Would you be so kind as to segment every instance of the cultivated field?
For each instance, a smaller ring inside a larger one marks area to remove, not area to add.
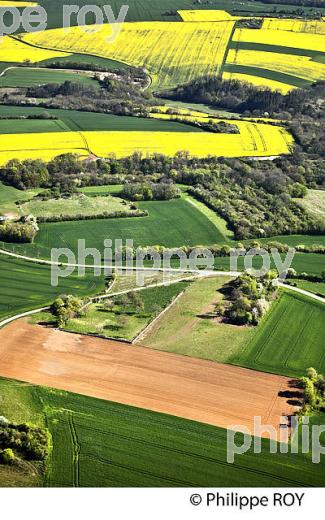
[[[41,189],[32,189],[23,191],[15,188],[11,186],[7,186],[0,182],[0,214],[18,214],[18,208],[15,203],[18,201],[27,201],[34,197]]]
[[[161,319],[145,338],[145,345],[162,350],[222,362],[233,363],[259,370],[291,376],[298,376],[303,373],[306,367],[313,366],[322,373],[324,369],[323,345],[325,314],[325,305],[301,295],[283,292],[268,314],[257,327],[243,327],[223,323],[213,315],[214,305],[222,299],[220,289],[227,280],[223,278],[197,280],[190,286],[172,308],[163,315]]]
[[[220,73],[226,50],[234,28],[234,21],[225,21],[217,23],[211,22],[204,23],[146,22],[124,23],[118,38],[111,42],[107,40],[112,34],[111,25],[97,27],[96,38],[93,34],[87,33],[78,27],[74,28],[67,33],[60,29],[24,35],[23,40],[28,43],[41,47],[45,47],[67,52],[91,54],[127,63],[129,65],[145,67],[149,72],[156,87],[168,87],[187,82],[199,75]]]
[[[73,294],[83,296],[98,294],[104,289],[104,280],[102,276],[98,277],[94,277],[90,273],[83,277],[79,277],[75,274],[60,280],[58,288],[51,285],[51,271],[48,266],[31,263],[8,257],[4,255],[0,255],[0,282],[1,286],[0,307],[0,319],[4,319],[14,315],[51,304],[57,295],[64,294]]]
[[[0,165],[6,164],[10,159],[15,158],[22,160],[28,158],[41,158],[46,161],[64,153],[77,153],[80,157],[92,154],[99,157],[106,157],[113,153],[119,158],[129,156],[136,152],[148,155],[159,153],[169,156],[173,156],[180,151],[187,151],[191,156],[206,157],[210,155],[225,156],[229,157],[270,156],[289,153],[292,142],[290,135],[281,128],[251,123],[243,123],[244,132],[239,134],[219,134],[204,132],[183,132],[176,131],[172,133],[159,131],[153,132],[142,131],[76,132],[57,132],[53,126],[57,123],[52,121],[53,132],[30,133],[26,137],[24,133],[2,134],[0,145]],[[37,129],[45,128],[50,122],[36,121]],[[32,126],[31,121],[24,122],[26,127]],[[263,130],[267,130],[267,136]]]
[[[0,119],[0,134],[5,133],[11,134],[59,132],[84,131],[140,131],[140,130],[153,132],[157,131],[174,132],[201,132],[200,128],[195,128],[188,125],[172,121],[124,116],[123,117],[110,114],[105,114],[90,112],[80,112],[75,110],[53,109],[45,109],[41,107],[31,107],[4,105],[0,105],[0,117],[9,117],[14,119]],[[34,119],[26,119],[34,116],[43,116],[45,112],[56,119],[52,120]]]
[[[61,389],[177,416],[227,428],[240,424],[252,429],[254,416],[261,415],[263,424],[272,424],[278,432],[281,414],[291,414],[297,409],[288,403],[287,399],[278,395],[280,391],[288,391],[290,386],[287,378],[209,362],[132,346],[117,342],[73,334],[29,324],[23,320],[9,325],[0,331],[0,375],[6,377]],[[28,353],[28,363],[24,362],[26,349]]]
[[[85,74],[69,72],[70,71],[60,71],[40,68],[14,67],[4,71],[0,78],[0,87],[27,87],[51,83],[56,84],[61,84],[67,81],[71,81],[75,83],[80,83],[86,86],[92,86],[95,88],[99,88],[99,83],[95,80]]]
[[[71,52],[62,52],[34,47],[26,44],[18,39],[6,35],[2,40],[0,47],[0,62],[6,62],[23,63],[27,61],[34,63],[40,62],[52,58],[60,59],[71,55]]]
[[[53,441],[53,449],[44,485],[57,487],[74,486],[114,486],[157,487],[254,486],[320,486],[324,484],[325,468],[323,461],[315,468],[307,454],[270,454],[268,439],[262,439],[262,454],[254,454],[252,449],[243,455],[236,457],[234,464],[226,464],[227,430],[150,411],[92,398],[0,378],[0,393],[3,413],[14,420],[49,426]],[[0,485],[42,485],[41,479],[34,475],[0,467]],[[311,424],[323,424],[324,414],[311,417]],[[238,443],[244,440],[238,434]]]
[[[252,328],[222,324],[212,315],[216,304],[222,300],[221,287],[231,279],[223,276],[200,279],[191,284],[177,302],[161,318],[150,331],[142,343],[156,349],[219,362],[228,362],[231,357],[247,343],[252,334]]]
[[[168,201],[153,201],[137,203],[138,208],[149,212],[149,216],[138,218],[122,218],[89,220],[40,224],[40,230],[37,234],[33,244],[5,244],[6,249],[32,256],[50,257],[50,248],[67,247],[77,254],[78,239],[85,239],[87,247],[94,247],[103,252],[105,238],[114,240],[120,239],[124,240],[132,238],[134,242],[134,247],[141,246],[147,246],[162,245],[166,247],[179,247],[183,245],[206,245],[225,242],[223,230],[219,231],[215,225],[201,211],[185,200],[181,199],[175,199]]]
[[[308,367],[312,366],[322,373],[325,367],[324,353],[325,315],[325,305],[298,294],[284,293],[275,304],[273,309],[257,329],[252,339],[231,361],[242,366],[248,366],[255,369],[292,376],[298,376]]]

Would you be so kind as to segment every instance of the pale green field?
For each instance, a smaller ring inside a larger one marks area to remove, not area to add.
[[[24,191],[15,188],[10,186],[7,186],[0,182],[0,214],[19,214],[19,209],[15,202],[19,200],[23,200],[28,201],[36,195],[42,190],[38,189],[32,189]]]
[[[212,277],[201,279],[189,285],[182,297],[160,319],[145,339],[144,344],[157,349],[221,362],[225,362],[242,348],[241,347],[248,341],[252,334],[252,328],[220,323],[216,318],[209,318],[208,313],[213,311],[213,305],[222,299],[222,295],[218,290],[231,279],[227,277]]]
[[[312,216],[316,218],[325,221],[325,191],[319,190],[308,190],[307,196],[302,199],[297,199],[297,202],[301,204]]]
[[[22,205],[21,210],[22,214],[32,214],[37,217],[49,217],[61,215],[70,216],[82,215],[86,216],[91,215],[98,215],[104,212],[113,213],[119,211],[131,211],[130,204],[119,198],[111,196],[97,197],[88,197],[82,194],[83,195],[74,196],[68,199],[32,200]]]
[[[182,193],[182,197],[195,207],[209,219],[215,226],[218,231],[223,235],[225,242],[229,242],[229,240],[234,240],[234,235],[232,231],[227,227],[227,222],[215,212],[209,208],[206,204],[197,200],[186,193]]]
[[[143,310],[138,310],[128,302],[126,295],[112,297],[113,306],[110,310],[105,307],[105,300],[99,303],[89,305],[86,310],[85,315],[80,317],[69,320],[64,329],[73,332],[88,334],[99,334],[107,337],[132,341],[152,320],[157,315],[166,307],[170,304],[175,297],[187,287],[187,282],[180,282],[167,286],[162,286],[145,289],[137,293],[143,304]]]

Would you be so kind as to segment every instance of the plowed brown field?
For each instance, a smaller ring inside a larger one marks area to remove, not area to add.
[[[278,396],[278,392],[290,390],[288,378],[168,353],[108,340],[93,338],[28,324],[25,320],[18,320],[0,330],[0,375],[6,377],[41,385],[48,386],[182,417],[226,428],[235,425],[242,425],[252,429],[254,416],[261,416],[263,424],[269,424],[278,429],[281,414],[292,414],[295,408],[287,402],[287,398]]]

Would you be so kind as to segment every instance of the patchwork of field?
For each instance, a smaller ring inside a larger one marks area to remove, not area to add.
[[[204,123],[210,121],[216,123],[225,122],[234,125],[239,130],[239,134],[217,134],[224,143],[223,151],[225,156],[233,156],[231,149],[233,149],[235,140],[238,147],[238,153],[242,153],[242,156],[248,155],[257,156],[270,156],[290,153],[292,147],[294,143],[293,137],[284,127],[271,125],[263,122],[255,123],[247,120],[223,119],[198,111],[187,111],[184,109],[177,110],[175,107],[175,114],[166,113],[167,107],[159,107],[160,112],[152,112],[149,116],[156,119],[184,121]],[[229,141],[229,148],[228,148],[225,141]]]
[[[31,107],[4,105],[0,105],[0,118],[5,118],[0,120],[0,134],[45,133],[51,132],[94,131],[140,131],[153,132],[157,131],[174,132],[201,132],[200,128],[195,128],[185,124],[173,121],[125,116],[119,116],[111,114],[105,114],[92,112],[60,109],[45,109],[41,107]],[[33,116],[43,116],[45,112],[55,119],[33,119]]]
[[[108,24],[101,26],[94,26],[95,33],[85,32],[84,28],[76,27],[66,33],[61,29],[23,35],[23,41],[37,47],[56,49],[62,52],[82,53],[95,55],[116,60],[135,66],[145,67],[148,71],[155,87],[169,87],[188,82],[199,75],[209,74],[220,75],[226,50],[233,31],[235,22],[231,20],[217,23],[211,22],[204,23],[146,22],[123,23],[119,36],[112,42],[108,40],[112,35],[112,27]]]
[[[325,305],[296,293],[282,291],[279,298],[267,315],[257,327],[243,327],[223,323],[214,316],[214,307],[222,298],[222,286],[227,280],[223,278],[205,278],[197,281],[190,285],[171,309],[165,313],[146,337],[144,344],[153,348],[220,362],[232,363],[258,370],[297,377],[305,371],[306,367],[313,366],[321,372],[325,369],[323,342],[325,330]]]
[[[246,80],[258,86],[268,86],[286,93],[291,89],[297,87],[302,87],[311,82],[325,79],[325,62],[321,59],[324,55],[325,21],[284,20],[265,19],[261,29],[243,29],[237,28],[234,32],[232,40],[225,64],[223,79],[233,79]]]
[[[269,71],[273,71],[274,78],[278,77],[277,72],[281,75],[289,75],[293,76],[293,82],[297,77],[309,81],[316,81],[325,79],[325,65],[311,60],[308,56],[296,56],[275,52],[251,50],[240,49],[230,49],[227,60],[227,64],[231,66],[234,71],[237,66],[244,67],[249,74],[249,68],[258,69],[265,69]],[[290,82],[292,78],[285,78]]]
[[[229,366],[139,347],[135,347],[118,342],[74,334],[29,324],[23,319],[0,330],[0,375],[6,377],[74,392],[177,416],[227,428],[240,424],[247,427],[252,431],[254,415],[262,416],[262,423],[272,424],[278,433],[281,414],[291,415],[297,408],[288,403],[286,398],[277,394],[290,390],[290,380],[281,376],[259,373],[242,368]],[[28,363],[24,362],[26,350],[28,351]]]
[[[177,199],[169,201],[154,201],[137,203],[139,208],[148,211],[149,216],[141,218],[102,219],[87,221],[78,221],[42,224],[34,244],[28,244],[22,248],[15,246],[15,250],[24,249],[32,254],[38,252],[48,255],[51,247],[68,247],[77,254],[77,240],[81,238],[85,239],[87,247],[94,247],[103,252],[105,238],[114,240],[120,239],[124,240],[132,238],[134,242],[134,247],[143,246],[153,246],[157,244],[167,247],[179,247],[183,245],[208,245],[214,243],[224,243],[224,236],[211,221],[198,209],[183,199]]]
[[[14,258],[10,258],[5,255],[0,255],[0,282],[1,286],[0,307],[0,319],[4,319],[14,315],[42,307],[51,304],[56,297],[61,294],[73,294],[83,296],[98,294],[104,290],[105,283],[104,276],[94,277],[92,273],[88,273],[83,277],[78,277],[76,272],[68,277],[60,279],[58,287],[54,287],[51,283],[51,271],[50,267],[34,263],[26,262]]]
[[[268,439],[261,439],[262,454],[254,454],[253,449],[235,459],[234,464],[226,464],[227,431],[213,426],[115,403],[0,378],[1,405],[4,414],[17,422],[30,422],[49,427],[53,442],[53,450],[45,480],[43,485],[63,487],[69,486],[96,487],[128,486],[141,487],[169,487],[244,486],[264,487],[295,486],[321,486],[324,482],[325,468],[322,458],[316,472],[308,454],[291,454],[270,453]],[[19,472],[13,469],[0,467],[0,485],[14,486],[42,485],[41,481],[34,475]],[[310,418],[312,424],[323,424],[325,417],[321,414]],[[238,433],[235,440],[240,444],[244,439]]]

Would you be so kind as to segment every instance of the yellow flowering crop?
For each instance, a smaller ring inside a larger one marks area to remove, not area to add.
[[[34,62],[40,62],[49,59],[59,57],[57,58],[68,56],[71,54],[57,51],[51,51],[30,46],[18,40],[8,36],[4,36],[0,41],[0,62],[13,62],[22,63],[27,60]]]
[[[290,91],[296,88],[296,87],[281,82],[258,76],[256,76],[234,72],[224,72],[222,77],[225,81],[230,79],[234,80],[245,81],[259,87],[268,87],[274,90],[279,90],[282,94],[286,94]]]
[[[109,58],[135,66],[144,66],[149,72],[152,77],[154,85],[166,87],[188,82],[201,75],[216,75],[220,73],[227,46],[233,30],[234,21],[206,22],[181,23],[175,22],[144,22],[124,23],[118,37],[112,42],[108,42],[107,38],[112,34],[112,28],[108,23],[100,28],[93,25],[86,33],[84,28],[74,27],[65,33],[63,29],[58,29],[24,35],[24,41],[43,47],[49,47],[63,51],[88,54]],[[90,32],[98,28],[98,32]]]
[[[240,127],[240,134],[220,134],[204,132],[150,132],[140,131],[66,132],[34,134],[12,134],[0,136],[0,165],[4,164],[11,159],[40,158],[47,160],[64,153],[75,153],[81,156],[86,156],[91,153],[99,157],[105,157],[113,153],[119,158],[138,152],[148,155],[159,153],[172,156],[179,151],[188,151],[192,156],[205,157],[211,155],[231,157],[252,156],[269,156],[289,153],[292,142],[291,136],[282,128],[265,124],[259,124],[242,121],[233,122]]]
[[[208,114],[188,111],[186,115],[185,110],[183,114],[174,115],[165,113],[151,113],[150,117],[167,120],[180,119],[184,121],[190,121],[205,122],[210,121],[217,123],[224,121],[236,126],[241,134],[235,134],[237,137],[237,145],[241,147],[241,156],[251,155],[254,156],[271,156],[289,153],[293,142],[293,137],[283,127],[262,123],[257,123],[247,120],[226,120],[223,118],[218,118]],[[214,134],[221,142],[226,143],[231,134]],[[230,157],[232,156],[229,151],[223,155]],[[211,135],[206,133],[204,135]]]
[[[227,64],[242,65],[250,67],[256,67],[287,74],[303,79],[316,81],[325,79],[325,64],[312,61],[310,57],[269,52],[250,50],[240,50],[231,49],[228,54]]]
[[[325,37],[321,34],[316,34],[292,32],[287,30],[267,29],[262,29],[257,30],[255,29],[236,29],[233,36],[233,41],[244,42],[248,42],[262,44],[273,45],[324,52],[325,46]]]
[[[191,22],[195,21],[196,22],[219,21],[236,20],[241,18],[239,17],[233,16],[227,12],[223,10],[178,10],[177,13],[179,14],[183,21],[187,22]]]
[[[13,1],[7,0],[9,1],[3,0],[1,0],[0,3],[0,7],[33,7],[39,5],[35,2],[21,1]]]
[[[287,19],[267,18],[264,19],[262,29],[279,30],[291,31],[300,33],[304,33],[321,34],[325,35],[325,20],[311,20]]]
[[[0,165],[3,165],[11,159],[16,158],[21,160],[41,158],[45,160],[49,160],[60,154],[69,153],[77,153],[78,155],[85,156],[89,155],[89,151],[85,147],[84,141],[78,132],[52,132],[54,133],[21,134],[0,134]]]

